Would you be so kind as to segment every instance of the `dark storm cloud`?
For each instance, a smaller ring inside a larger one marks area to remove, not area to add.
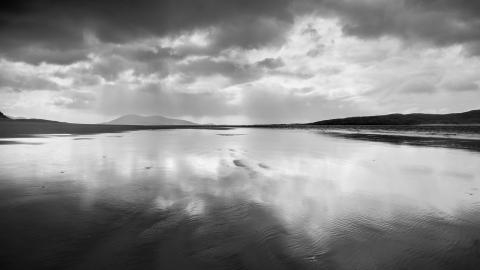
[[[480,2],[473,0],[401,0],[371,1],[328,0],[320,1],[306,1],[316,6],[321,14],[339,17],[344,33],[362,38],[377,38],[383,36],[395,36],[410,42],[425,41],[438,46],[445,46],[457,44],[463,44],[473,54],[480,54]]]
[[[263,17],[257,17],[250,15],[249,15],[238,18],[238,19],[225,22],[223,24],[213,36],[215,47],[220,48],[236,47],[249,49],[253,49],[265,45],[282,45],[285,41],[284,34],[286,30],[288,30],[292,22],[279,20],[275,18]]]
[[[130,70],[136,75],[148,75],[154,73],[160,78],[164,77],[169,74],[168,65],[169,61],[176,58],[171,49],[165,48],[146,48],[130,46],[115,45],[117,46],[105,46],[102,49],[95,51],[95,56],[90,59],[89,66],[77,69],[78,72],[84,74],[94,74],[99,76],[108,81],[115,81],[121,73]]]
[[[86,55],[87,51],[81,50],[87,46],[86,36],[92,34],[103,43],[124,43],[135,39],[178,34],[184,31],[214,27],[214,46],[252,48],[282,41],[282,35],[292,22],[292,15],[289,10],[289,0],[207,0],[203,1],[191,0],[134,0],[99,0],[95,1],[65,0],[7,0],[0,3],[0,48],[3,56],[30,62],[38,62],[41,57],[47,61],[63,63],[69,59],[73,61]],[[61,52],[68,51],[70,56],[56,56]],[[37,48],[28,54],[24,53],[27,48]],[[71,49],[76,52],[72,56]]]
[[[70,0],[5,0],[0,2],[0,56],[32,63],[48,62],[62,64],[70,63],[83,59],[91,52],[92,36],[101,43],[110,43],[121,44],[142,38],[170,36],[201,29],[210,29],[211,44],[204,48],[188,45],[173,53],[183,55],[191,53],[214,54],[226,48],[236,47],[250,49],[270,45],[281,45],[285,40],[285,34],[293,23],[295,15],[316,12],[322,16],[338,17],[345,33],[362,38],[376,38],[382,36],[396,36],[408,41],[426,41],[439,46],[462,44],[473,54],[480,54],[480,2],[472,0],[387,0],[383,1],[369,0],[297,0],[202,0],[100,0],[92,1]]]

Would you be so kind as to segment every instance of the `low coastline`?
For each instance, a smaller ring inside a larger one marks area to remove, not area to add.
[[[39,120],[0,120],[0,138],[5,139],[46,136],[69,135],[80,135],[106,133],[112,133],[143,130],[174,129],[202,129],[225,130],[237,128],[257,128],[280,129],[306,129],[325,134],[350,139],[384,142],[386,143],[441,147],[465,149],[476,151],[480,151],[480,125],[316,125],[294,124],[248,125],[168,125],[158,126],[121,125],[87,124],[78,124]]]

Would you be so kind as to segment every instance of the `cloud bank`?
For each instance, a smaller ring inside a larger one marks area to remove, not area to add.
[[[104,0],[94,1],[54,0],[16,1],[8,0],[0,2],[0,107],[9,114],[55,119],[68,121],[99,122],[127,113],[160,114],[203,122],[240,123],[308,122],[334,117],[395,112],[446,112],[472,109],[480,96],[480,62],[480,5],[476,1],[418,0],[338,0],[267,0],[263,1],[237,0],[185,0],[165,1],[143,0]]]

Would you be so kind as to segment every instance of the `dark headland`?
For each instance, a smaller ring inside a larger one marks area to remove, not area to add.
[[[403,114],[394,114],[370,116],[341,118],[319,121],[311,123],[309,125],[471,125],[480,124],[480,110],[473,110],[461,113],[439,114],[425,114],[421,113]]]
[[[474,151],[480,151],[480,110],[473,110],[461,113],[439,114],[424,114],[420,113],[406,114],[394,114],[371,116],[343,118],[319,121],[304,125],[307,127],[314,128],[324,133],[344,138],[360,140],[383,142],[397,144],[404,144],[424,146],[431,146],[468,149]]]
[[[9,117],[8,117],[1,112],[0,113],[0,119],[9,119]]]

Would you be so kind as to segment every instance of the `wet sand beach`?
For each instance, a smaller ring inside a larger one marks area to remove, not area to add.
[[[450,143],[453,138],[414,139],[410,136],[374,135],[320,132],[316,129],[229,128],[220,131],[207,129],[169,129],[128,131],[115,133],[53,131],[71,135],[5,136],[0,146],[0,264],[2,269],[437,269],[476,269],[480,262],[480,154],[474,140],[466,140],[472,144]]]

